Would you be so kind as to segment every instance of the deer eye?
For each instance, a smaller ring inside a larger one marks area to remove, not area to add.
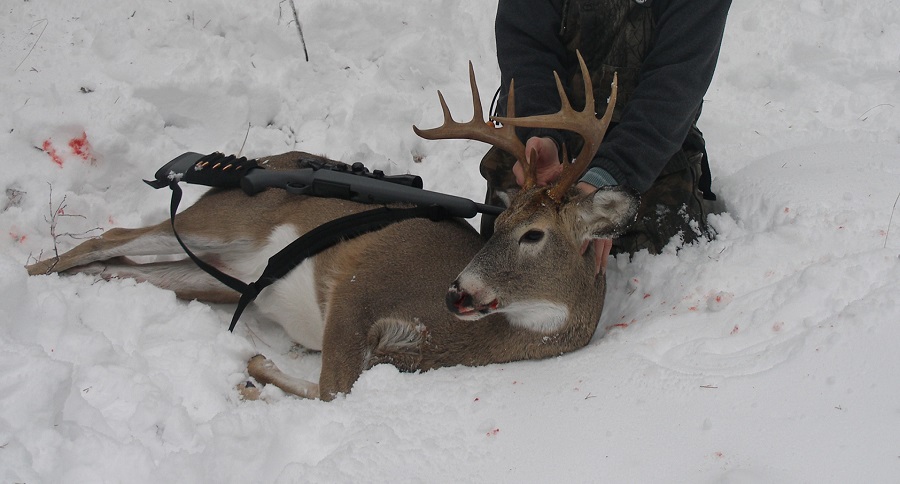
[[[537,230],[530,230],[523,234],[519,241],[520,244],[529,244],[536,243],[542,240],[545,235],[543,231]]]

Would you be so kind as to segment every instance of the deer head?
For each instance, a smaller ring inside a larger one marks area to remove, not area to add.
[[[634,219],[639,204],[635,191],[624,188],[604,188],[592,194],[584,194],[573,188],[597,151],[611,120],[616,96],[615,78],[606,112],[600,120],[594,114],[593,90],[587,68],[579,52],[578,58],[585,84],[585,108],[579,112],[572,108],[558,75],[554,73],[562,105],[559,113],[518,118],[514,114],[514,82],[510,86],[507,117],[493,117],[501,126],[483,120],[483,110],[471,62],[469,67],[474,113],[472,120],[464,124],[453,120],[442,94],[438,92],[445,122],[438,128],[423,130],[413,127],[416,134],[426,139],[471,139],[488,143],[512,154],[525,168],[525,182],[508,207],[496,220],[494,235],[451,285],[446,297],[447,308],[461,319],[478,319],[492,313],[504,312],[512,325],[553,334],[574,319],[599,318],[606,278],[595,276],[593,251],[581,251],[584,242],[590,239],[610,238],[622,232]],[[553,128],[575,132],[584,139],[584,146],[573,161],[564,158],[565,166],[558,180],[549,187],[537,186],[534,169],[525,153],[525,146],[515,133],[515,126]]]

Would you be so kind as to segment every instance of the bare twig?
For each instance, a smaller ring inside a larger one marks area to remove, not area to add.
[[[296,22],[298,33],[299,33],[306,61],[309,62],[309,57],[305,40],[298,14],[294,1],[295,0],[289,0],[295,22]]]
[[[885,239],[884,243],[883,248],[886,248],[890,233],[893,217],[897,207],[898,203],[900,200],[900,192],[895,200],[889,221],[888,227],[885,235]]]
[[[856,119],[860,120],[864,122],[869,118],[866,115],[870,112],[880,107],[884,107],[885,106],[889,107],[894,108],[894,105],[887,103],[883,103],[875,106],[867,110]]]
[[[16,67],[14,70],[14,72],[18,70],[19,67],[25,62],[32,52],[36,46],[39,41],[40,41],[43,34],[49,24],[49,20],[45,18],[37,21],[33,24],[32,29],[41,21],[45,22],[43,28],[40,33],[38,37],[26,55],[22,60]]]
[[[251,125],[248,121],[248,127],[241,147],[239,151],[237,156],[240,157],[244,148],[246,143],[249,136],[249,132],[251,127]]]
[[[66,233],[58,233],[57,229],[60,217],[74,217],[86,219],[83,215],[71,214],[65,213],[67,196],[64,196],[58,205],[54,208],[52,189],[52,185],[50,185],[50,189],[49,204],[51,213],[49,217],[44,218],[50,225],[50,234],[53,241],[54,262],[48,269],[49,274],[58,262],[60,257],[58,246],[58,240],[62,237],[67,237],[79,240],[93,237],[92,232],[102,231],[102,228],[97,227],[78,233],[64,232]]]

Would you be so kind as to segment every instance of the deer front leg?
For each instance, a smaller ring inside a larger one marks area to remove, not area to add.
[[[288,393],[303,398],[307,398],[314,399],[319,397],[319,386],[314,383],[304,380],[292,377],[284,373],[270,360],[261,355],[255,355],[248,363],[248,374],[262,384],[271,384]],[[245,398],[255,400],[258,396],[246,391],[242,389],[241,391]]]
[[[366,366],[369,353],[367,349],[367,329],[365,321],[371,321],[371,315],[364,313],[353,314],[352,309],[340,307],[333,308],[327,316],[322,348],[322,367],[319,380],[319,396],[322,401],[331,401],[339,394],[348,394]]]

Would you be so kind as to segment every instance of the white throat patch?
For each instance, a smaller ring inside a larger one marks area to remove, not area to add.
[[[513,303],[497,311],[504,313],[512,326],[533,331],[544,334],[552,334],[561,330],[568,320],[569,312],[566,306],[544,300],[531,300]]]

